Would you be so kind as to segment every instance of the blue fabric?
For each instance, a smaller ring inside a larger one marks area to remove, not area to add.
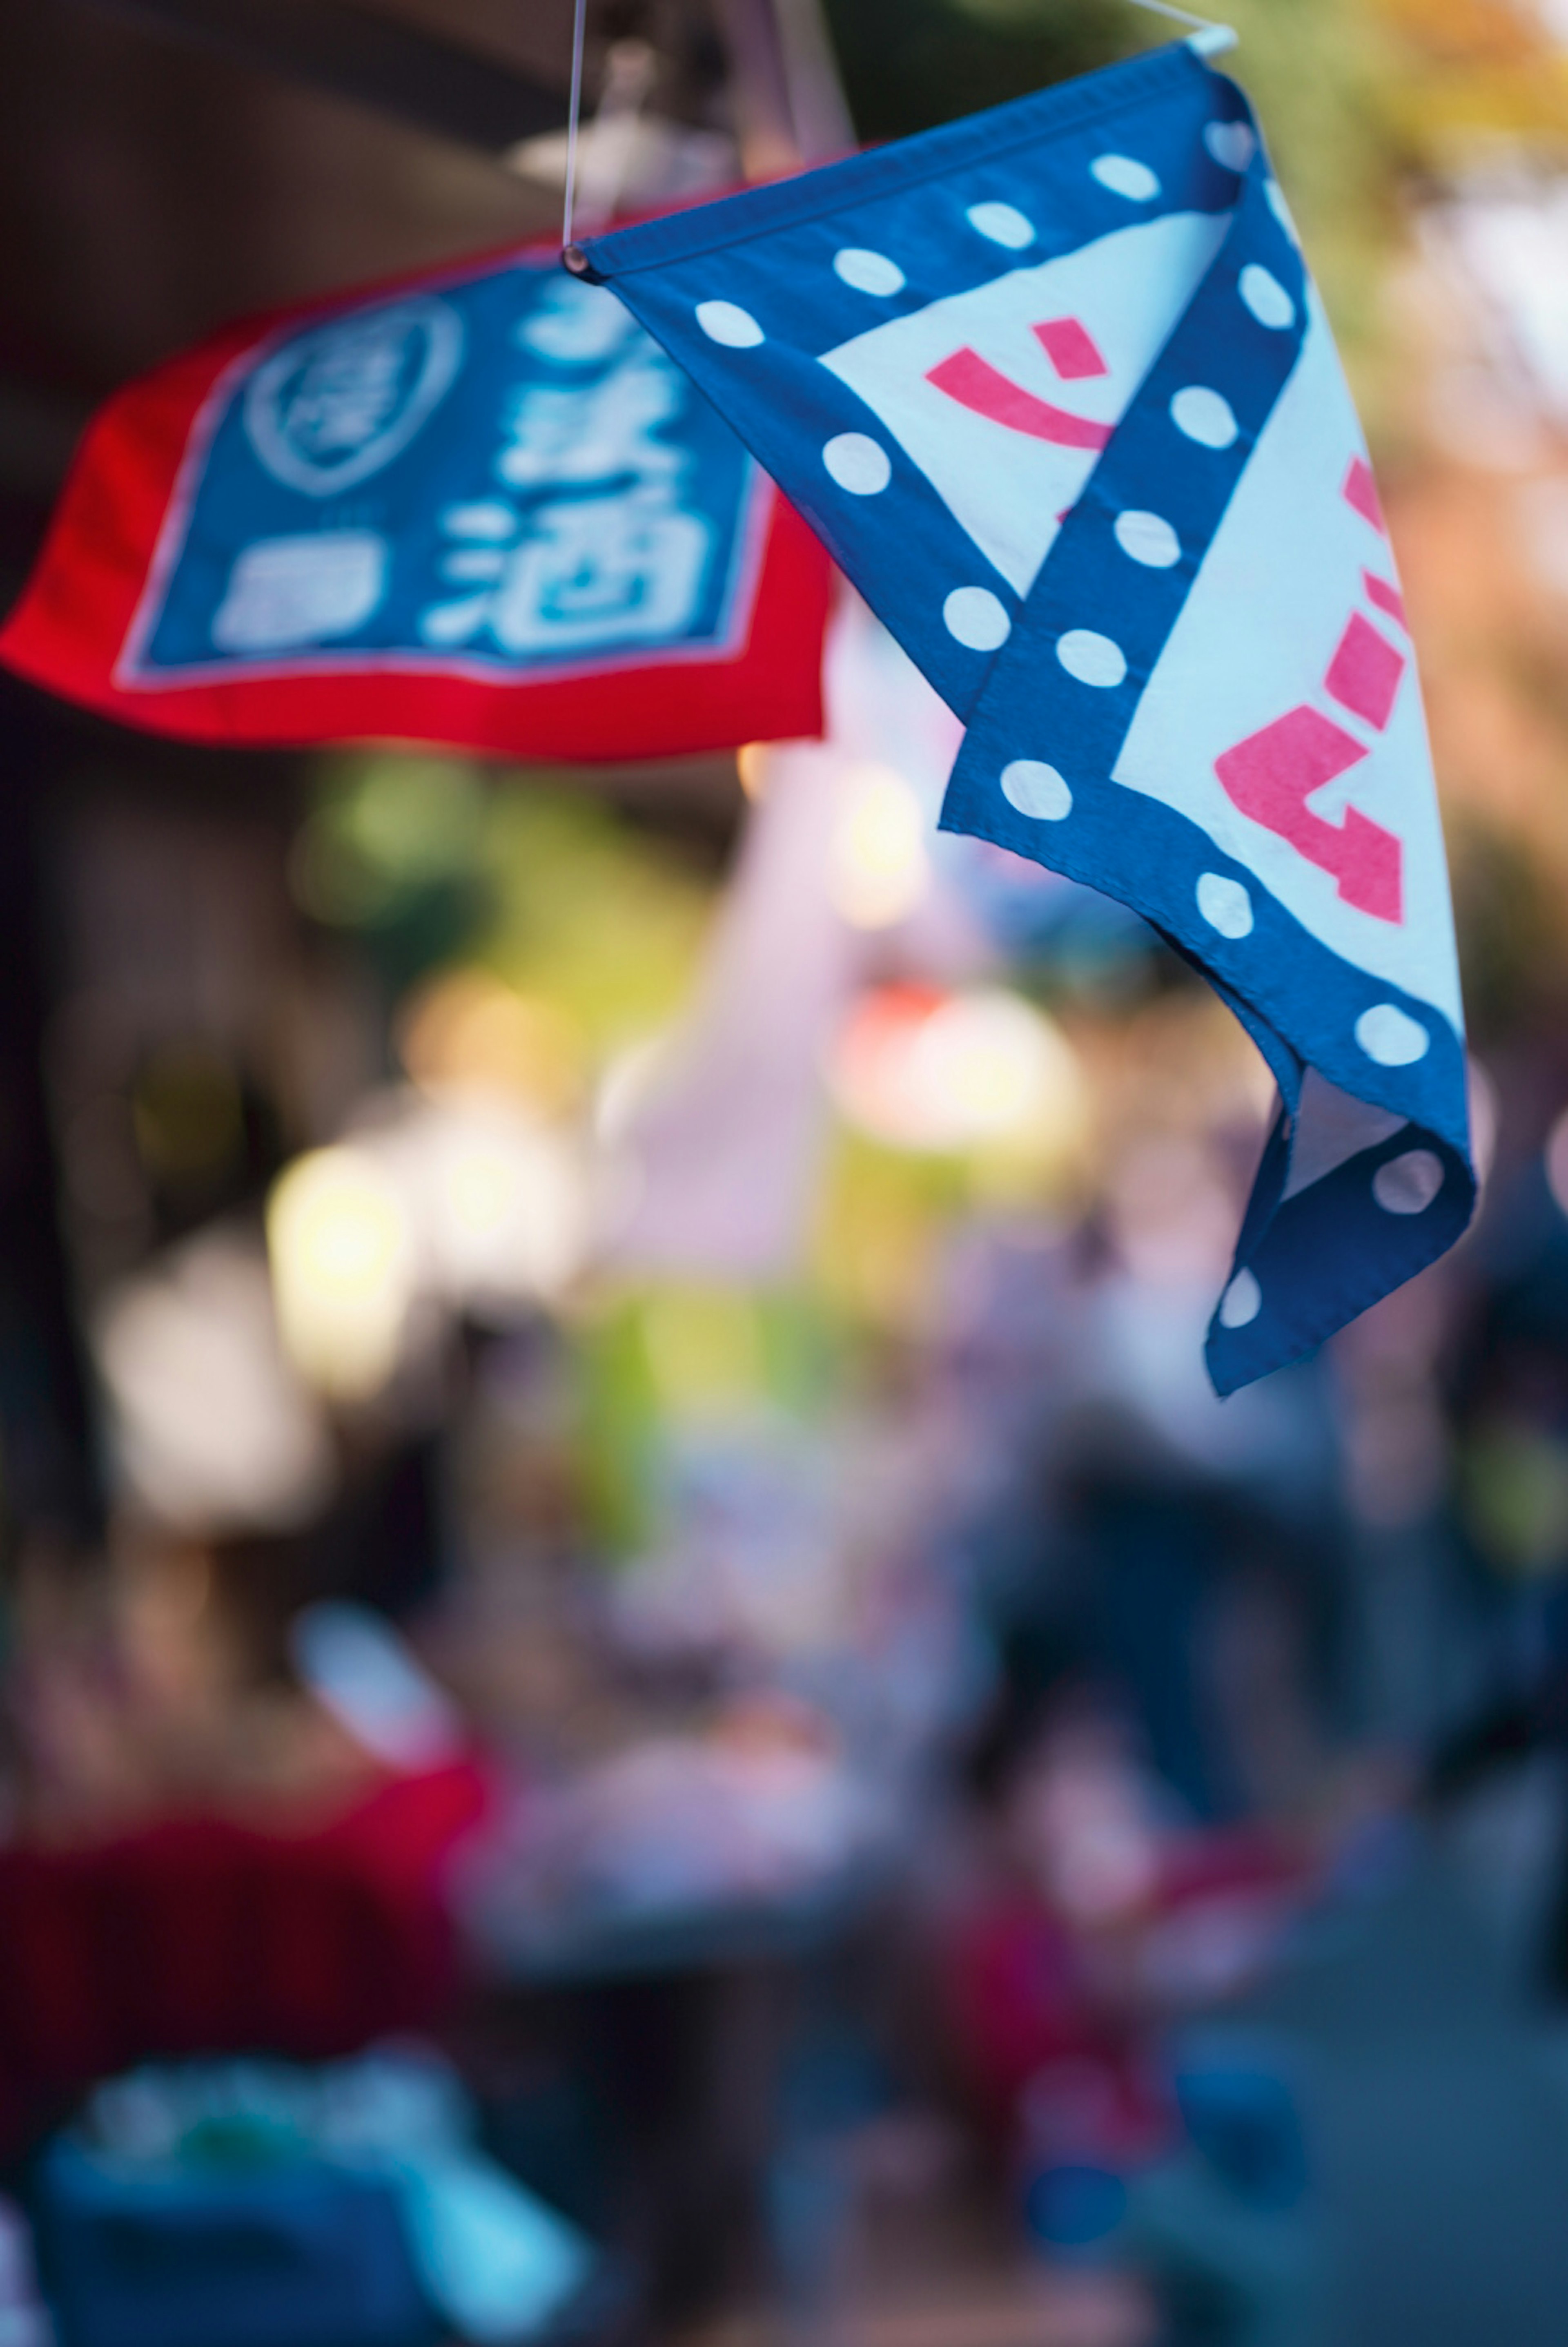
[[[1441,838],[1404,617],[1364,452],[1329,332],[1245,97],[1184,44],[793,180],[589,241],[586,263],[695,379],[810,522],[859,589],[968,727],[941,819],[1102,890],[1141,913],[1209,979],[1258,1042],[1282,1099],[1207,1350],[1222,1393],[1298,1357],[1449,1247],[1472,1213],[1462,1028]]]
[[[64,2347],[432,2347],[439,2329],[416,2280],[392,2185],[315,2161],[289,2162],[273,2171],[193,2178],[180,2171],[148,2176],[56,2138],[45,2153],[35,2185],[40,2244]]]
[[[757,475],[713,409],[604,295],[572,284],[545,261],[515,258],[494,269],[298,323],[221,384],[208,417],[201,461],[185,483],[154,590],[139,618],[126,673],[145,685],[337,671],[389,658],[492,682],[527,680],[618,654],[727,646],[745,609]]]

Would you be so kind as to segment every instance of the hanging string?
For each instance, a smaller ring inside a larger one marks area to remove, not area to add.
[[[574,0],[574,27],[562,236],[563,253],[568,268],[580,274],[586,269],[585,260],[572,241],[585,57],[586,0]],[[1167,0],[1132,0],[1132,4],[1192,28],[1192,46],[1204,54],[1217,54],[1236,46],[1239,37],[1234,28],[1198,15]]]
[[[585,56],[586,0],[575,0],[573,49],[565,168],[562,241],[563,251],[571,250]]]
[[[1196,36],[1192,45],[1205,54],[1213,54],[1230,48],[1237,44],[1238,36],[1233,28],[1194,13],[1167,0],[1132,0],[1132,4],[1192,28]]]

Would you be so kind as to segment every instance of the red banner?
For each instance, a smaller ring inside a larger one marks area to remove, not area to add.
[[[567,278],[555,255],[534,248],[239,325],[164,365],[113,397],[88,427],[32,580],[0,636],[0,660],[33,682],[126,723],[207,742],[272,745],[400,737],[530,759],[619,762],[820,733],[821,645],[830,585],[827,555],[717,413],[608,292]]]

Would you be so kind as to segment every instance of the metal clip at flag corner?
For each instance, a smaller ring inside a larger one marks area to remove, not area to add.
[[[1225,1393],[1301,1356],[1452,1245],[1473,1212],[1462,1017],[1444,852],[1407,621],[1366,450],[1327,322],[1245,96],[1182,42],[899,144],[679,215],[586,241],[585,261],[693,376],[809,521],[861,593],[967,727],[941,819],[1091,885],[1136,909],[1210,979],[1264,1051],[1283,1099],[1207,1342],[1212,1380]]]

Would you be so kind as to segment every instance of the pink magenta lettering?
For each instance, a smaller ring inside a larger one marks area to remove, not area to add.
[[[1402,922],[1402,844],[1399,836],[1349,806],[1339,825],[1308,810],[1308,798],[1367,756],[1365,745],[1322,712],[1304,703],[1234,746],[1216,760],[1215,772],[1233,804],[1244,814],[1288,842],[1307,860],[1334,877],[1340,899],[1372,917],[1397,924]],[[1324,689],[1339,705],[1380,733],[1389,724],[1407,663],[1405,656],[1359,612],[1353,612],[1342,631],[1324,680]],[[1359,455],[1351,461],[1340,487],[1343,499],[1370,526],[1384,534],[1383,519],[1370,467]],[[1404,607],[1396,587],[1364,569],[1361,581],[1369,603],[1404,626]]]
[[[1404,657],[1359,613],[1353,613],[1339,641],[1325,681],[1328,692],[1343,706],[1380,732],[1388,724],[1405,665]]]
[[[1363,587],[1369,600],[1376,607],[1396,620],[1408,633],[1409,624],[1403,599],[1398,589],[1390,582],[1369,571],[1362,570]]]
[[[1342,487],[1342,494],[1347,502],[1373,528],[1382,534],[1387,533],[1375,481],[1370,467],[1364,458],[1358,456],[1351,462]]]
[[[1092,336],[1077,318],[1067,317],[1038,323],[1032,329],[1059,376],[1064,381],[1100,377],[1109,373],[1106,364]]]
[[[1338,826],[1307,809],[1307,798],[1366,756],[1365,746],[1318,711],[1303,704],[1237,744],[1216,761],[1216,771],[1227,793],[1238,810],[1284,839],[1310,863],[1334,876],[1339,897],[1358,909],[1393,924],[1402,921],[1402,852],[1400,838],[1351,807]]]
[[[925,380],[962,406],[1006,428],[1064,447],[1098,451],[1107,446],[1114,427],[1063,409],[1016,384],[967,345],[930,369]],[[1068,381],[1105,375],[1109,370],[1093,338],[1078,319],[1064,318],[1040,323],[1033,330],[1058,375]]]

